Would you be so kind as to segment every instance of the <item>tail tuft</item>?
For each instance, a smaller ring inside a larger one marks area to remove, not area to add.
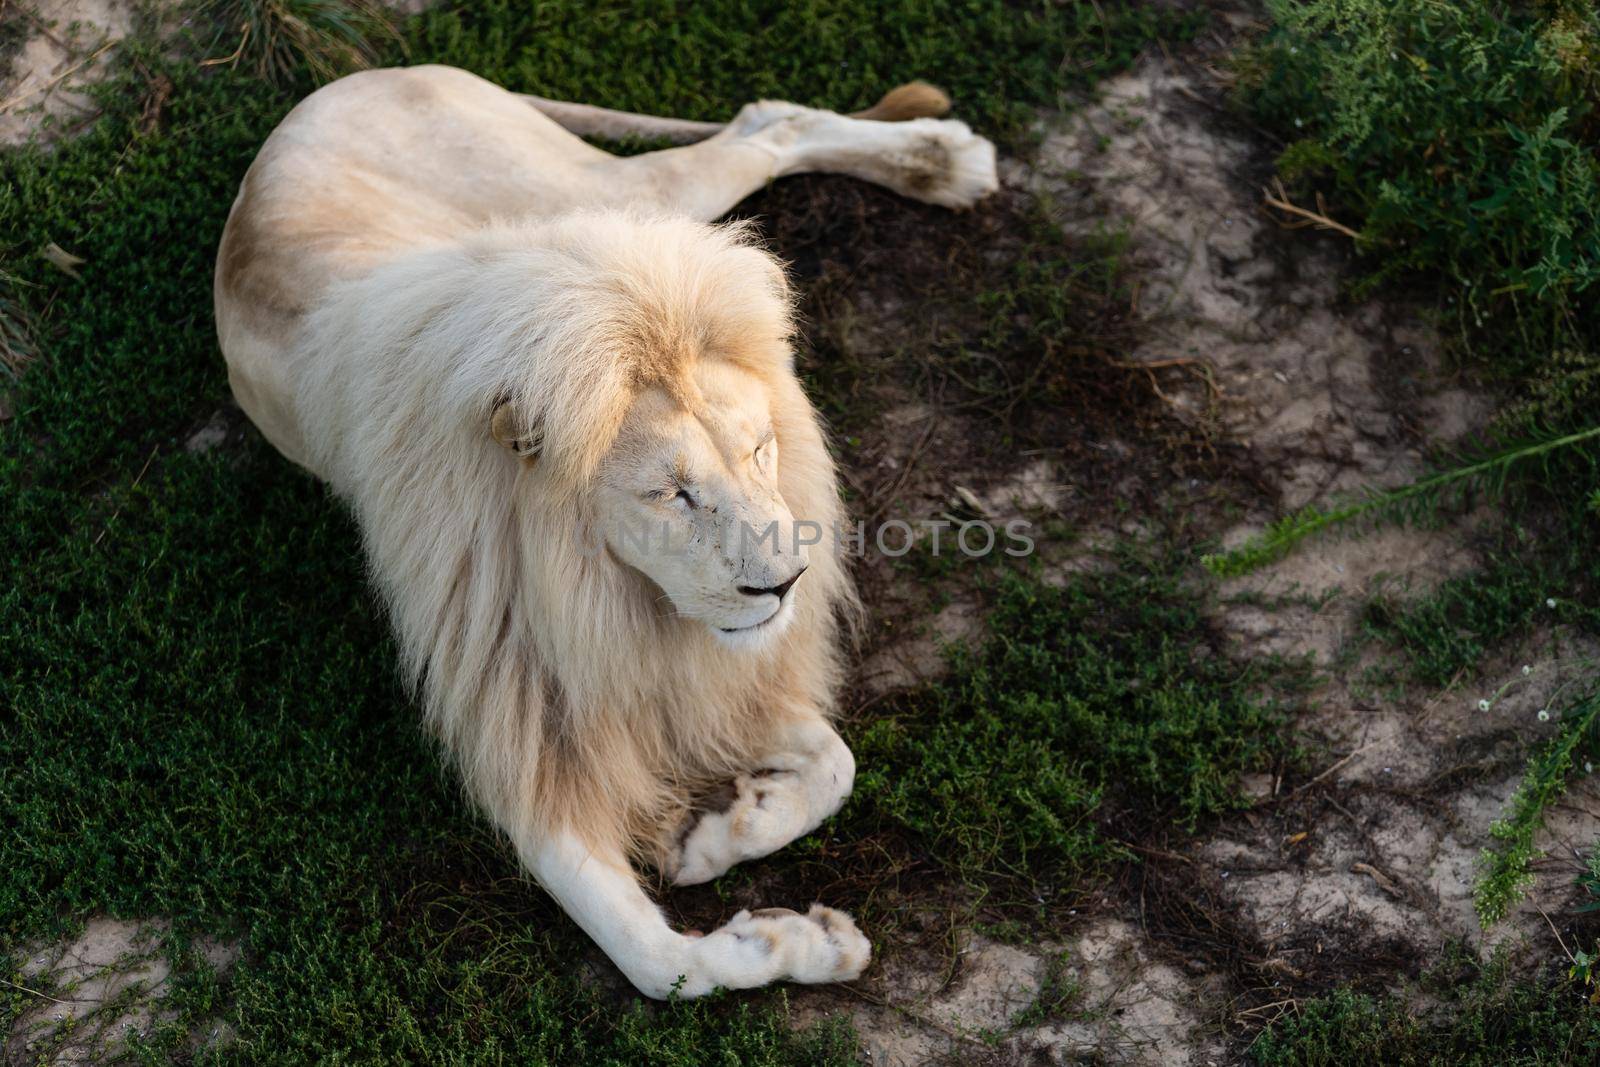
[[[851,114],[852,118],[868,120],[897,122],[920,118],[936,118],[947,114],[951,108],[950,98],[943,90],[926,82],[918,80],[901,85],[889,91],[873,107]]]

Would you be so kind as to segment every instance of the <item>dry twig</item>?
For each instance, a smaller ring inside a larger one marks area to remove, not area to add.
[[[1288,199],[1288,195],[1280,179],[1274,178],[1272,190],[1263,189],[1264,204],[1295,216],[1305,221],[1298,223],[1283,223],[1291,227],[1310,225],[1340,233],[1352,239],[1359,239],[1360,233],[1332,219],[1323,210],[1313,211],[1294,204]],[[1318,196],[1318,209],[1326,208]]]

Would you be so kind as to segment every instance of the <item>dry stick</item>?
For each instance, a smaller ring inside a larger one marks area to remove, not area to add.
[[[130,486],[130,490],[137,487],[150,465],[159,449],[159,445],[153,447],[151,452],[137,476]],[[119,505],[108,520],[93,543],[91,547],[97,547],[108,531],[111,525],[120,514],[122,509]]]
[[[1462,667],[1457,671],[1437,697],[1428,704],[1417,718],[1416,722],[1420,724],[1427,721],[1434,711],[1443,706],[1447,697],[1451,696],[1457,684],[1466,672],[1467,667]]]
[[[1254,1015],[1275,1008],[1282,1008],[1278,1015],[1274,1016],[1274,1020],[1291,1010],[1298,1007],[1299,1001],[1294,997],[1236,1012],[1236,1019]]]
[[[886,491],[883,498],[876,503],[867,521],[869,525],[877,520],[894,501],[920,459],[939,424],[938,411],[930,413],[928,420],[928,427],[906,460],[899,475]]]
[[[19,9],[22,16],[34,24],[36,32],[54,44],[65,53],[72,53],[72,47],[69,43],[52,32],[51,24],[42,18],[37,12],[26,6],[20,6]],[[4,4],[0,2],[0,11],[4,10]]]
[[[21,991],[48,1001],[65,1006],[70,1006],[73,1002],[60,1000],[37,990],[32,989],[15,982],[8,979],[0,979],[8,985]]]
[[[1355,758],[1371,748],[1377,743],[1375,742],[1360,747],[1343,757],[1308,781],[1297,787],[1288,794],[1291,798],[1319,783],[1342,768]]]
[[[1536,902],[1533,904],[1550,927],[1557,941],[1563,952],[1572,963],[1576,964],[1576,960],[1566,945],[1555,925],[1543,907]]]
[[[32,89],[14,96],[0,104],[0,114],[8,112],[18,104],[32,96],[51,89],[94,60],[118,42],[108,41],[87,57],[48,81]]]
[[[850,994],[867,1003],[897,1012],[916,1023],[927,1026],[938,1031],[951,1039],[985,1047],[987,1043],[980,1038],[960,1031],[910,1006],[858,988],[856,982],[835,986],[840,991]]]
[[[1274,179],[1276,194],[1263,188],[1264,202],[1267,206],[1273,207],[1305,219],[1320,228],[1332,230],[1353,239],[1359,239],[1360,233],[1322,214],[1298,206],[1289,201],[1281,180]]]
[[[251,25],[248,21],[243,24],[240,42],[234,52],[228,56],[203,60],[198,65],[202,67],[224,64],[230,65],[238,60],[242,56],[245,45],[251,31]]]
[[[1192,866],[1194,862],[1191,858],[1165,850],[1138,845],[1128,841],[1117,840],[1118,844],[1136,851],[1168,859]]]

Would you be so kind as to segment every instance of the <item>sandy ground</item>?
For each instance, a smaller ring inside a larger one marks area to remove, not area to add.
[[[1586,778],[1552,815],[1539,887],[1510,920],[1485,935],[1470,908],[1476,858],[1519,777],[1527,744],[1548,731],[1535,714],[1575,661],[1597,653],[1554,630],[1488,667],[1474,688],[1391,697],[1366,691],[1352,643],[1361,596],[1376,586],[1421,590],[1475,561],[1463,527],[1319,542],[1222,591],[1214,619],[1244,650],[1314,655],[1327,676],[1299,725],[1327,770],[1295,789],[1264,775],[1249,784],[1256,806],[1173,848],[1145,874],[1105,892],[1062,943],[1017,947],[969,933],[942,959],[890,949],[858,992],[794,990],[796,1020],[848,1012],[874,1064],[1099,1062],[1192,1065],[1236,1062],[1242,1035],[1342,977],[1409,973],[1453,939],[1532,946],[1548,941],[1540,910],[1563,905],[1579,851],[1600,833],[1600,791]],[[1362,485],[1396,485],[1417,474],[1424,450],[1482,423],[1489,402],[1441,371],[1439,338],[1402,298],[1349,302],[1341,288],[1350,252],[1340,236],[1290,231],[1260,203],[1271,146],[1227,115],[1219,81],[1203,50],[1147,57],[1069,117],[1043,116],[1037,157],[1004,164],[1008,188],[1040,199],[1070,235],[1125,229],[1131,237],[1141,341],[1127,359],[1160,368],[1177,359],[1196,373],[1163,379],[1163,396],[1180,418],[1248,446],[1283,507],[1298,507]],[[42,999],[5,1041],[8,1059],[69,1027],[59,1062],[89,1062],[160,1019],[155,1002],[174,971],[159,947],[163,924],[94,920],[74,943],[33,948],[23,976]],[[51,115],[61,131],[89,112],[81,90],[108,44],[130,32],[129,10],[104,0],[39,0],[38,26],[0,87],[0,141],[17,142]],[[953,500],[995,517],[1058,510],[1081,474],[1049,458],[1022,457],[1012,469],[976,471],[925,465],[913,487],[925,501]],[[939,643],[975,633],[974,605],[958,598],[878,648],[858,672],[867,694],[911,687],[940,669]],[[1159,892],[1163,869],[1180,871],[1204,929],[1190,938],[1149,917],[1144,892]],[[931,414],[911,402],[884,415],[900,440],[916,440]],[[1044,1023],[1030,1010],[1046,988],[1075,983],[1079,994]],[[905,309],[861,309],[860,343],[893,337],[882,323]],[[195,449],[223,445],[238,417],[222,413],[190,440]],[[205,964],[225,971],[241,946],[199,945]],[[1228,539],[1242,539],[1276,514],[1246,514]],[[1505,681],[1505,692],[1486,713],[1477,704]],[[873,459],[890,469],[905,458],[887,452]]]
[[[21,980],[38,997],[38,1006],[20,1016],[1,1048],[7,1063],[35,1062],[38,1048],[49,1047],[52,1064],[82,1064],[104,1062],[127,1050],[130,1035],[145,1032],[176,1014],[160,1010],[159,1003],[177,974],[173,953],[165,946],[166,922],[140,923],[99,918],[90,921],[77,938],[60,944],[35,946],[28,951],[20,968]],[[206,967],[224,976],[240,955],[239,945],[207,940],[194,945],[184,962],[190,967]],[[194,1047],[227,1039],[227,1024],[218,1020],[190,1035]]]
[[[117,42],[128,36],[134,27],[134,6],[122,0],[7,0],[0,8],[0,18],[23,20],[31,32],[7,70],[0,68],[0,144],[19,144],[37,132],[46,139],[71,131],[94,118],[97,110],[84,90],[101,76]]]

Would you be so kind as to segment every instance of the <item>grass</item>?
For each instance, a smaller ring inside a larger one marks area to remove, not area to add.
[[[375,0],[205,0],[200,9],[216,23],[222,44],[234,50],[220,61],[239,63],[262,78],[289,83],[307,75],[322,83],[342,74],[376,65],[399,43],[394,12]]]
[[[1023,878],[1032,897],[1049,909],[1058,896],[1069,896],[1123,853],[1117,834],[1145,819],[1193,829],[1200,819],[1241,805],[1234,785],[1240,773],[1267,768],[1286,755],[1284,719],[1277,705],[1259,694],[1269,680],[1282,684],[1269,664],[1239,664],[1220,654],[1196,592],[1183,586],[1171,561],[1124,556],[1118,568],[1105,575],[1077,575],[1060,587],[1004,572],[985,620],[986,639],[978,649],[956,649],[950,675],[904,707],[876,718],[856,740],[861,768],[856,801],[918,834],[933,857],[964,881],[992,889],[1001,879]]]
[[[1482,963],[1460,952],[1436,963],[1416,988],[1378,998],[1343,989],[1299,1007],[1264,1031],[1249,1048],[1249,1061],[1258,1067],[1340,1067],[1347,1064],[1382,1064],[1386,1067],[1551,1067],[1592,1063],[1600,1056],[1600,1017],[1582,994],[1558,975],[1529,979],[1517,977],[1503,955]]]
[[[641,1006],[577,979],[573,962],[590,951],[464,806],[394,681],[393,651],[365,587],[355,531],[327,495],[248,432],[227,449],[191,453],[184,442],[228,397],[210,315],[212,258],[232,195],[257,146],[314,76],[300,57],[280,88],[244,64],[199,66],[149,42],[132,43],[100,94],[105,116],[58,148],[0,151],[0,253],[19,283],[6,294],[29,327],[33,359],[9,390],[14,416],[0,422],[0,551],[16,563],[0,582],[0,955],[67,933],[93,915],[170,919],[180,978],[166,1005],[178,1013],[131,1054],[152,1063],[188,1057],[187,1033],[220,1013],[236,1036],[227,1048],[198,1054],[216,1062],[841,1063],[856,1056],[848,1032],[792,1032],[780,992],[687,1005]],[[866,103],[893,82],[931,74],[953,90],[964,114],[993,134],[1023,140],[1028,111],[1125,63],[1150,35],[1190,23],[1117,5],[917,4],[894,10],[847,2],[801,6],[502,5],[430,12],[406,31],[410,60],[459,63],[521,90],[665,113],[716,117],[763,93],[843,107]],[[1150,703],[1129,733],[1102,723],[1105,742],[1162,804],[1193,816],[1226,803],[1226,778],[1254,757],[1218,732],[1255,705],[1214,705],[1229,669],[1205,667],[1193,708]],[[1049,673],[1075,649],[1150,649],[1155,619],[1101,620],[1097,590],[1081,590],[1049,609],[1095,634],[1068,648],[1041,630],[1035,655],[1013,640],[965,662],[985,672],[1031,671],[1036,756],[1074,744],[1044,718],[1063,688]],[[914,792],[937,784],[908,773],[904,790],[868,781],[857,810],[967,864],[974,838],[915,823]],[[1051,868],[1069,853],[1047,823],[1048,796],[1033,804],[1028,840],[992,842],[996,860]],[[875,736],[872,760],[961,759],[961,722],[931,745],[890,732]],[[204,933],[242,941],[246,955],[224,978],[207,972],[188,945]],[[1110,674],[1096,702],[1071,710],[1089,725],[1135,680]],[[6,1028],[37,1001],[0,983],[0,1027]],[[74,279],[35,253],[52,241],[85,261]],[[1019,746],[994,753],[1004,774],[1024,773],[1030,753]],[[1194,787],[1161,775],[1186,773],[1197,758],[1218,762]],[[929,698],[954,714],[961,693]],[[1170,709],[1179,725],[1165,732],[1154,719]]]
[[[706,120],[726,119],[749,100],[774,97],[846,111],[868,107],[889,87],[917,78],[933,80],[952,94],[959,116],[1012,144],[1026,137],[1035,106],[1061,106],[1069,90],[1087,88],[1105,74],[1123,69],[1154,37],[1182,35],[1197,26],[1198,18],[1130,4],[956,3],[922,0],[885,6],[861,0],[806,0],[802,2],[589,4],[569,0],[541,5],[534,13],[508,0],[491,0],[468,8],[442,8],[424,15],[415,38],[416,58],[465,66],[508,88],[628,110]]]
[[[22,311],[14,293],[14,280],[0,269],[0,372],[13,377],[20,372],[23,366],[32,356],[31,326],[27,314]]]

